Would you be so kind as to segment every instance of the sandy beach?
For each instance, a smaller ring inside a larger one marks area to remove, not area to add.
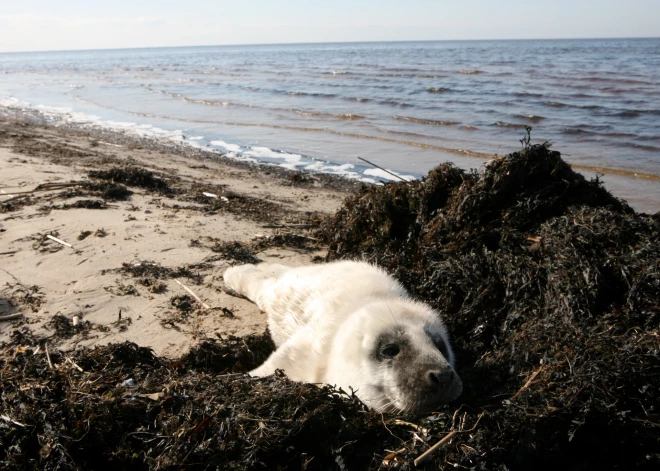
[[[259,333],[265,330],[265,316],[251,302],[225,293],[221,274],[231,263],[274,259],[291,265],[306,264],[325,256],[325,249],[311,233],[321,220],[339,207],[347,191],[318,178],[280,170],[194,156],[158,146],[156,142],[129,141],[119,136],[103,136],[3,119],[0,123],[0,287],[0,316],[13,318],[0,322],[0,342],[8,340],[13,330],[26,326],[39,335],[49,337],[63,349],[128,341],[152,348],[157,354],[176,357],[205,337]],[[167,184],[167,192],[127,185],[132,194],[125,199],[105,200],[84,184],[109,181],[89,178],[89,171],[105,171],[115,168],[144,169]],[[76,322],[83,330],[74,336],[65,333]],[[207,307],[194,300],[182,285],[193,291]],[[69,244],[65,246],[51,239],[49,235]]]

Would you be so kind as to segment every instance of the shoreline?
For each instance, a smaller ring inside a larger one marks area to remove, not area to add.
[[[324,258],[326,249],[310,232],[327,216],[334,213],[350,190],[360,183],[335,177],[308,174],[235,161],[199,150],[151,139],[133,139],[110,132],[95,133],[77,129],[43,126],[27,120],[0,120],[0,165],[4,176],[0,191],[0,263],[0,316],[19,314],[21,318],[0,322],[0,342],[9,340],[13,330],[27,327],[63,349],[129,341],[151,348],[158,354],[175,358],[205,337],[262,333],[266,327],[266,318],[252,302],[225,294],[222,276],[224,269],[234,263],[273,259],[296,266]],[[103,199],[87,189],[108,183],[89,177],[90,171],[111,171],[117,168],[133,168],[152,173],[154,180],[166,182],[168,192],[126,184],[133,194],[125,200]],[[189,288],[210,307],[202,308],[177,281]],[[71,248],[53,241],[48,235],[70,244]]]
[[[237,155],[229,143],[225,152],[216,148],[207,148],[186,138],[181,140],[156,134],[141,135],[131,128],[124,129],[104,125],[103,123],[70,121],[64,118],[66,114],[60,115],[34,109],[0,107],[0,118],[58,129],[74,135],[92,137],[98,140],[135,148],[143,148],[161,152],[173,152],[193,159],[218,161],[232,167],[251,169],[259,169],[279,178],[289,179],[292,172],[311,178],[323,186],[341,190],[358,188],[362,184],[381,184],[393,180],[390,172],[382,169],[390,168],[386,163],[378,162],[383,168],[357,162],[344,169],[346,164],[317,160],[315,168],[302,166],[287,166],[287,158],[295,156],[286,152],[270,151],[278,159],[284,159],[284,163]],[[616,168],[604,167],[596,162],[588,160],[581,163],[570,163],[570,154],[563,154],[564,149],[558,148],[563,155],[568,157],[571,167],[589,179],[599,178],[614,195],[624,200],[640,213],[654,214],[660,210],[660,195],[659,176],[653,173]],[[509,153],[497,154],[474,153],[469,151],[457,151],[454,157],[438,155],[437,165],[446,160],[465,170],[476,168],[481,171],[487,163]],[[398,176],[406,179],[423,177],[426,172],[412,174],[391,170]],[[517,150],[513,140],[510,152]]]

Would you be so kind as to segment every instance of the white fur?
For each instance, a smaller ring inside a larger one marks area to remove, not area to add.
[[[250,373],[255,376],[266,376],[281,368],[293,380],[334,385],[348,391],[353,390],[367,405],[382,410],[412,410],[424,408],[422,402],[438,403],[438,398],[427,399],[406,393],[397,382],[397,370],[393,363],[376,359],[378,336],[403,331],[415,348],[414,361],[423,372],[438,370],[453,370],[453,354],[449,345],[445,328],[437,313],[425,305],[412,301],[399,283],[380,269],[363,262],[343,261],[334,263],[294,268],[275,264],[246,265],[229,268],[224,275],[225,284],[256,303],[268,316],[268,325],[277,349],[263,365]],[[448,352],[447,359],[433,345],[430,335],[439,336],[445,340]],[[448,402],[460,393],[460,381],[456,377],[450,393],[446,392],[440,402]]]

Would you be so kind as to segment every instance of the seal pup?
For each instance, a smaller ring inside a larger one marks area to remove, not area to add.
[[[382,412],[423,413],[457,398],[462,393],[462,383],[454,369],[454,358],[445,327],[438,313],[422,303],[412,301],[403,287],[383,270],[364,262],[342,261],[327,264],[293,267],[276,264],[243,265],[229,268],[224,274],[224,281],[232,289],[258,305],[268,316],[268,327],[277,348],[261,366],[249,373],[254,376],[267,376],[281,368],[292,380],[333,385],[348,392],[352,390],[367,406]]]

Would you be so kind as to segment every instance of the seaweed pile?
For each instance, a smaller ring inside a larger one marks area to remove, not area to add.
[[[117,184],[120,183],[129,186],[137,187],[165,194],[172,194],[174,191],[166,181],[154,175],[154,173],[142,168],[134,166],[128,166],[124,167],[113,167],[107,170],[92,171],[88,173],[89,178],[104,180]]]
[[[472,469],[658,469],[660,459],[660,215],[638,214],[607,192],[597,178],[588,182],[546,145],[531,145],[526,141],[522,150],[490,162],[482,172],[465,172],[447,163],[434,169],[421,181],[365,187],[347,199],[335,217],[327,222],[322,234],[330,245],[329,259],[360,258],[381,266],[395,275],[417,299],[425,301],[441,312],[451,334],[465,391],[459,402],[470,407],[473,415],[484,414],[475,431],[458,436],[435,457],[437,465],[448,462]]]
[[[265,378],[251,378],[243,373],[263,362],[274,347],[268,335],[205,341],[178,361],[170,361],[156,357],[150,350],[128,342],[66,353],[45,348],[26,330],[14,332],[11,344],[3,346],[0,361],[1,386],[0,445],[0,467],[7,470],[28,469],[192,469],[365,469],[371,465],[375,451],[382,452],[385,445],[399,446],[391,433],[402,429],[395,424],[386,425],[380,415],[369,412],[355,397],[324,387],[292,382],[281,374]]]

